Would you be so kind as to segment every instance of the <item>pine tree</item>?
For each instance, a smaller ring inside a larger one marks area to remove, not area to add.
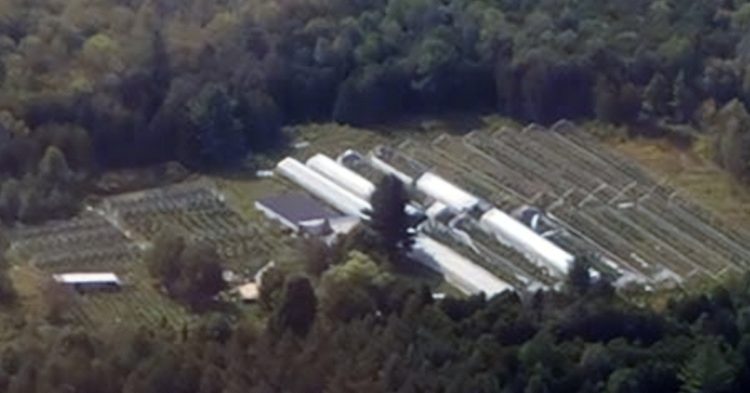
[[[148,270],[152,277],[156,278],[164,288],[170,288],[179,276],[180,272],[179,266],[181,257],[186,245],[183,238],[175,234],[174,230],[167,229],[159,232],[152,243],[152,247],[146,255],[145,262]]]
[[[592,284],[592,280],[590,272],[592,263],[589,256],[580,256],[575,258],[568,272],[568,284],[571,290],[572,290],[579,295],[583,295],[588,292]]]
[[[735,366],[730,363],[728,354],[723,352],[720,348],[718,343],[714,341],[708,341],[695,348],[693,357],[683,366],[679,376],[682,383],[681,393],[703,393],[722,392],[732,385],[736,377],[736,371]]]
[[[217,294],[227,287],[223,277],[223,269],[221,257],[217,253],[215,248],[205,243],[189,244],[182,252],[179,267],[179,277],[173,286],[173,295],[187,303],[190,307],[197,309],[209,304]]]
[[[188,115],[194,131],[190,136],[191,153],[195,156],[186,158],[193,163],[205,168],[213,168],[226,166],[236,163],[243,158],[247,150],[246,142],[241,123],[237,117],[236,103],[222,86],[210,84],[204,87],[198,95],[188,103]]]
[[[620,114],[618,103],[618,90],[614,84],[605,77],[601,77],[597,79],[595,87],[595,112],[597,119],[606,122],[619,122]]]
[[[44,155],[39,164],[38,173],[45,186],[54,187],[66,186],[72,178],[73,174],[69,166],[66,158],[63,152],[55,146],[49,146],[46,150]]]
[[[4,245],[0,251],[0,304],[10,304],[14,302],[17,298],[17,293],[10,277],[8,274],[8,271],[10,267],[9,263],[5,257],[4,249],[6,248]]]
[[[671,101],[671,89],[667,80],[661,73],[657,73],[652,78],[645,90],[643,107],[644,111],[654,116],[663,116],[668,114],[669,109],[669,105]]]
[[[300,276],[292,276],[286,282],[280,306],[276,312],[272,321],[274,327],[279,333],[289,330],[299,336],[306,336],[309,332],[315,320],[317,305],[317,300],[310,281],[306,277]]]
[[[687,84],[686,77],[684,72],[680,72],[675,80],[673,90],[673,98],[671,105],[674,111],[675,120],[679,122],[689,122],[697,106],[698,102],[697,98],[692,90]]]
[[[379,243],[391,262],[398,263],[402,255],[410,250],[413,243],[413,234],[410,228],[408,216],[404,210],[409,200],[406,191],[402,182],[394,176],[386,176],[378,185],[371,198],[372,207],[371,218],[371,225],[377,235]]]

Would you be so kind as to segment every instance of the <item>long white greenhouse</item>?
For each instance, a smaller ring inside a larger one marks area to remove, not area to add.
[[[438,201],[456,211],[465,211],[470,209],[479,204],[480,200],[476,196],[472,195],[434,173],[426,172],[419,177],[416,182],[416,186],[417,190]]]
[[[353,194],[317,172],[309,168],[294,158],[288,157],[277,163],[277,171],[281,174],[322,200],[344,213],[362,218],[367,218],[365,212],[371,210],[371,205],[365,200]]]
[[[411,256],[437,272],[442,273],[447,282],[459,289],[466,294],[473,294],[484,293],[489,297],[507,290],[513,290],[512,286],[501,280],[485,269],[460,255],[450,248],[436,241],[425,235],[421,234],[415,237],[415,241],[411,252]]]
[[[501,242],[517,250],[527,256],[530,260],[540,263],[549,268],[553,274],[560,276],[567,272],[574,259],[573,255],[562,249],[547,239],[541,236],[511,216],[495,208],[488,211],[480,218],[480,224],[484,230],[491,233]]]
[[[317,154],[307,160],[306,165],[316,171],[323,175],[338,185],[354,194],[358,197],[368,201],[375,190],[374,184],[362,176],[332,159],[324,154]]]

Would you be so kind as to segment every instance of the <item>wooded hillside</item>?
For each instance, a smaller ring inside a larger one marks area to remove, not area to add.
[[[746,103],[750,97],[750,73],[746,67],[750,44],[750,3],[743,1],[642,0],[630,1],[514,0],[357,0],[214,1],[210,0],[0,0],[0,162],[4,177],[19,180],[4,187],[0,204],[8,217],[33,221],[35,208],[69,204],[77,198],[66,191],[52,193],[49,186],[31,184],[42,157],[49,146],[60,148],[66,164],[82,178],[98,170],[178,159],[191,166],[206,169],[236,165],[249,152],[258,154],[283,144],[280,125],[313,120],[332,120],[355,124],[379,122],[405,115],[461,110],[495,112],[524,121],[547,123],[562,119],[598,118],[607,122],[649,124],[661,119],[681,123],[696,123],[696,110],[703,101],[718,107],[734,99]],[[721,163],[741,175],[745,175],[747,143],[743,133],[731,133],[725,145],[742,147],[719,157]]]
[[[433,301],[428,290],[415,287],[397,278],[385,267],[356,250],[317,278],[277,272],[263,294],[264,317],[247,314],[237,319],[221,314],[205,314],[194,329],[133,329],[122,326],[96,330],[32,323],[16,325],[18,336],[0,353],[0,390],[11,393],[41,393],[67,391],[82,393],[127,393],[357,392],[579,393],[583,392],[640,393],[746,392],[750,386],[750,340],[748,279],[742,279],[704,295],[693,295],[671,300],[667,308],[658,312],[639,307],[614,295],[610,285],[579,275],[572,277],[564,291],[517,295],[508,292],[491,299],[479,297]]]

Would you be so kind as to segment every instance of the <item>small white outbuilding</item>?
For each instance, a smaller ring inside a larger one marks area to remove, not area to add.
[[[121,289],[122,283],[116,274],[109,272],[101,273],[73,273],[53,274],[53,280],[57,283],[69,287],[79,292],[102,291],[116,291]]]

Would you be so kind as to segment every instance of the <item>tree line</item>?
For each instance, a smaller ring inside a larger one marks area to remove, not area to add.
[[[175,329],[170,327],[134,328],[130,325],[82,329],[72,325],[52,326],[37,322],[16,323],[14,339],[4,343],[0,352],[0,388],[9,393],[36,393],[66,391],[86,393],[131,392],[223,393],[244,392],[564,392],[744,392],[750,385],[750,328],[748,320],[750,277],[746,276],[702,294],[675,294],[663,309],[637,306],[614,293],[609,283],[576,273],[561,290],[526,293],[504,293],[488,299],[483,296],[434,300],[430,290],[394,274],[388,264],[353,249],[318,276],[276,269],[278,283],[262,305],[261,314],[243,314],[236,319],[224,314],[203,314],[191,328]]]
[[[136,166],[176,159],[199,170],[233,167],[254,154],[263,154],[285,145],[282,124],[329,120],[358,125],[380,122],[406,115],[461,110],[494,112],[524,121],[550,123],[560,119],[596,119],[617,124],[635,124],[640,131],[671,123],[700,125],[706,106],[720,108],[735,99],[744,108],[750,98],[750,74],[747,68],[750,4],[743,0],[700,2],[688,0],[585,1],[563,0],[359,0],[307,0],[224,2],[205,0],[85,0],[32,2],[0,0],[0,161],[4,179],[18,179],[23,189],[36,189],[20,179],[34,172],[46,148],[58,147],[73,170],[89,176],[103,169]],[[45,199],[22,194],[22,200]]]

